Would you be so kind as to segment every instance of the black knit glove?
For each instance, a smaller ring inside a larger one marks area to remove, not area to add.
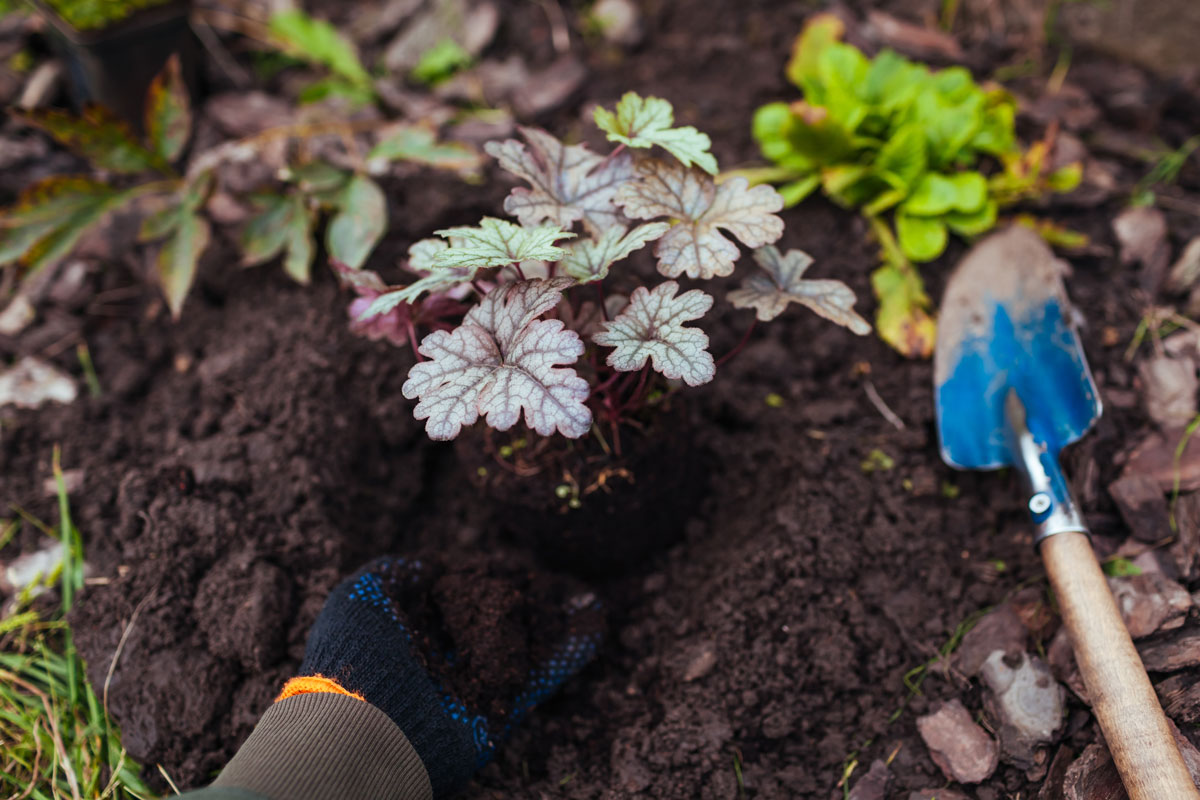
[[[361,697],[388,715],[410,741],[427,770],[435,798],[447,797],[463,787],[525,716],[593,658],[603,638],[604,614],[596,598],[573,584],[520,570],[497,570],[483,562],[443,564],[438,561],[385,557],[371,563],[333,590],[311,632],[299,678],[289,681],[281,698],[314,691],[344,691]]]

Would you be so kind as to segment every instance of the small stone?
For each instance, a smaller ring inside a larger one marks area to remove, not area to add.
[[[978,783],[988,778],[997,769],[999,758],[999,749],[995,741],[977,724],[959,700],[954,699],[945,703],[935,712],[918,718],[917,723],[918,730],[927,747],[934,762],[949,779],[962,783]]]
[[[0,335],[14,336],[26,327],[35,317],[35,310],[29,299],[24,293],[16,295],[13,299],[0,313]]]
[[[1166,281],[1166,288],[1174,292],[1184,292],[1196,285],[1200,278],[1200,235],[1192,239],[1185,247],[1181,254],[1171,268]]]
[[[24,408],[36,408],[50,401],[68,404],[76,400],[77,388],[72,378],[56,367],[33,356],[26,356],[11,367],[0,372],[0,407],[9,404]]]
[[[598,0],[592,8],[591,17],[600,29],[601,35],[608,43],[625,46],[633,46],[638,44],[644,36],[644,30],[639,9],[631,0]]]
[[[914,58],[925,60],[938,60],[950,62],[962,62],[965,57],[957,38],[943,31],[906,22],[882,11],[873,10],[868,13],[865,28],[866,35],[887,47]]]
[[[682,672],[681,678],[683,682],[691,682],[702,678],[710,673],[717,663],[717,657],[715,645],[710,642],[705,642],[694,648]]]
[[[63,481],[65,489],[68,494],[73,494],[83,486],[84,470],[81,468],[73,468],[62,471]],[[56,497],[59,491],[57,480],[54,476],[46,478],[43,482],[43,492],[48,497]]]
[[[520,116],[532,117],[554,109],[566,102],[579,88],[587,77],[587,70],[581,61],[571,56],[563,56],[542,70],[532,73],[522,87],[515,92],[513,98],[514,107]]]
[[[35,581],[49,575],[58,568],[63,559],[64,547],[60,541],[49,541],[42,549],[19,556],[9,563],[0,573],[0,592],[10,595],[30,588],[32,596],[36,596],[46,590],[44,585],[34,586]]]
[[[1193,604],[1187,589],[1159,572],[1144,572],[1138,575],[1108,578],[1108,582],[1131,637],[1137,638],[1149,635],[1161,629],[1170,629],[1180,627]]]
[[[1012,606],[1006,603],[985,615],[965,635],[954,656],[955,664],[958,670],[968,677],[974,677],[987,659],[994,652],[999,651],[1003,654],[1013,652],[1019,653],[1024,651],[1027,638],[1027,630]]]
[[[1120,257],[1122,264],[1128,266],[1139,263],[1143,266],[1140,283],[1145,290],[1156,290],[1163,277],[1170,255],[1165,214],[1159,209],[1147,206],[1125,208],[1112,222],[1113,231],[1120,245]]]
[[[1038,749],[1053,741],[1064,720],[1064,701],[1062,688],[1054,678],[1049,667],[1036,657],[1023,653],[1014,658],[995,651],[984,664],[980,672],[981,678],[993,694],[995,714],[1002,723],[998,732],[1001,748],[1007,762],[1026,770],[1046,762],[1038,759]]]
[[[854,784],[849,793],[849,800],[885,800],[889,788],[892,781],[892,775],[886,763],[877,758],[871,765],[870,769]]]

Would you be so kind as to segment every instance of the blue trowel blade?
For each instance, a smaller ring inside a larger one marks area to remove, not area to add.
[[[1005,430],[1005,399],[1010,388],[1016,391],[1027,412],[1027,425],[1037,441],[1053,454],[1080,438],[1101,414],[1101,403],[1071,316],[1071,309],[1061,278],[1062,265],[1038,234],[1019,225],[993,235],[977,244],[955,270],[947,286],[940,313],[934,363],[936,413],[942,458],[950,465],[965,469],[996,469],[1013,463]]]

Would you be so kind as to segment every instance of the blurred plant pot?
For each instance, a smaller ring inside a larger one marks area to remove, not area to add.
[[[610,432],[603,445],[594,434],[578,440],[541,436],[528,432],[496,432],[481,425],[463,433],[456,441],[456,452],[474,486],[491,506],[492,523],[519,544],[534,551],[548,566],[588,577],[606,577],[640,569],[643,564],[681,539],[686,525],[703,494],[706,472],[695,448],[691,425],[677,402],[675,408],[658,413],[646,427],[622,427],[621,455],[616,455]]]
[[[65,64],[73,102],[79,107],[95,104],[109,109],[139,132],[143,130],[145,97],[150,84],[172,54],[179,53],[185,81],[194,89],[195,57],[189,19],[191,0],[175,0],[133,11],[130,15],[104,27],[83,31],[77,30],[43,0],[31,0],[49,23],[55,47]]]

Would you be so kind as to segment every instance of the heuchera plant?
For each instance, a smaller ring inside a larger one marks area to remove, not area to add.
[[[804,93],[803,101],[770,103],[756,111],[753,134],[775,167],[751,172],[755,178],[778,184],[788,206],[799,202],[818,188],[839,205],[861,210],[871,222],[883,250],[884,265],[873,275],[873,285],[881,303],[876,324],[883,339],[910,356],[929,356],[934,338],[928,298],[913,263],[933,260],[944,252],[950,231],[970,239],[996,226],[998,208],[1052,191],[1069,192],[1080,182],[1081,168],[1077,163],[1047,174],[1044,166],[1050,144],[1041,141],[1025,151],[1018,146],[1014,129],[1015,101],[1002,87],[978,85],[964,67],[933,71],[885,49],[871,60],[855,47],[840,41],[844,26],[836,16],[825,14],[812,18],[798,38],[785,74]],[[989,176],[982,170],[987,162],[997,166]]]
[[[193,283],[199,259],[210,244],[213,229],[204,207],[218,184],[221,165],[260,159],[265,148],[297,142],[330,142],[340,153],[324,147],[323,156],[293,163],[280,170],[275,181],[242,199],[252,211],[236,239],[244,267],[259,265],[282,255],[284,269],[296,282],[309,283],[320,220],[325,217],[325,247],[331,257],[352,267],[361,266],[387,228],[386,196],[372,176],[385,171],[392,162],[406,160],[460,172],[475,172],[481,156],[464,145],[438,142],[433,129],[420,125],[381,124],[371,147],[362,147],[360,131],[344,121],[282,126],[193,155],[187,164],[179,164],[192,134],[192,110],[177,58],[173,58],[147,91],[143,137],[101,107],[87,108],[79,116],[60,110],[13,112],[14,116],[49,135],[91,163],[93,174],[52,176],[27,187],[15,205],[0,211],[0,268],[14,263],[25,271],[25,280],[71,253],[85,233],[97,227],[109,213],[121,210],[154,209],[143,217],[139,240],[157,251],[157,274],[171,311],[177,317]]]
[[[612,111],[598,107],[594,121],[617,146],[604,156],[583,145],[566,145],[541,129],[520,128],[522,139],[489,143],[485,148],[503,168],[529,184],[512,190],[503,207],[517,222],[485,217],[478,226],[448,228],[412,246],[406,267],[417,279],[389,288],[372,272],[342,268],[341,274],[360,296],[351,306],[352,325],[368,336],[411,345],[418,358],[402,388],[432,439],[452,439],[481,416],[490,427],[507,431],[522,419],[535,433],[580,438],[605,423],[620,454],[619,426],[648,405],[656,382],[669,381],[695,386],[712,381],[718,363],[709,351],[709,337],[695,325],[713,306],[713,296],[700,289],[683,290],[674,278],[710,279],[731,274],[740,254],[736,241],[754,249],[761,270],[728,296],[734,307],[755,309],[756,321],[773,319],[794,301],[861,335],[871,327],[853,311],[854,293],[839,281],[802,278],[812,259],[798,250],[783,254],[770,245],[783,234],[782,197],[770,186],[751,187],[740,176],[718,183],[709,138],[692,127],[675,127],[670,102],[627,93]],[[609,292],[606,282],[625,259],[652,242],[662,282],[634,288],[629,296]],[[418,327],[433,329],[418,344]],[[647,152],[657,146],[667,157]]]

